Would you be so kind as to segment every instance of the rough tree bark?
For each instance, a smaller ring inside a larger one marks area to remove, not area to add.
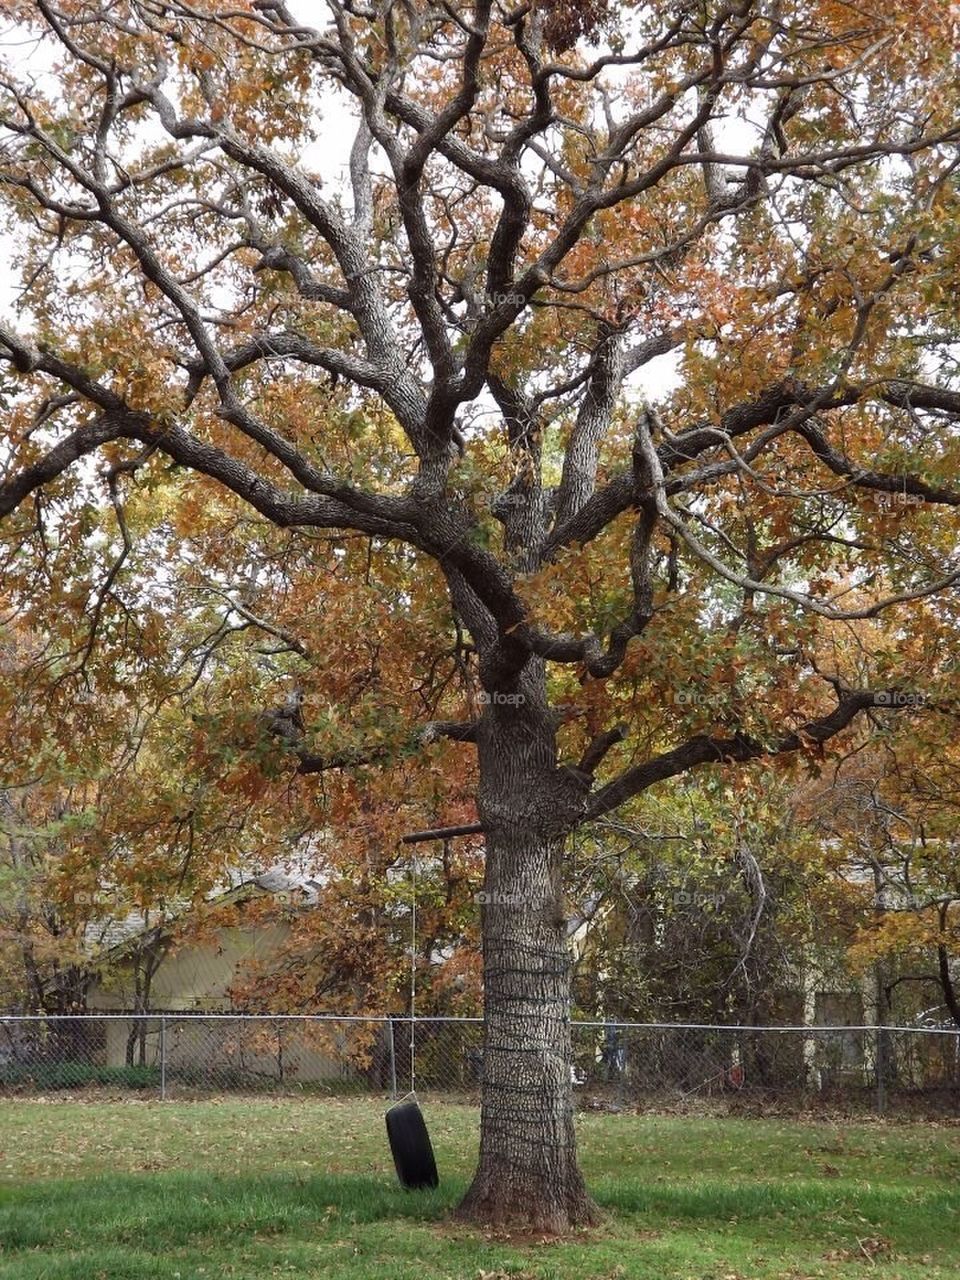
[[[480,778],[479,810],[486,832],[486,871],[482,919],[485,1007],[480,1160],[474,1179],[458,1211],[465,1219],[524,1226],[537,1231],[558,1233],[597,1219],[577,1163],[570,1064],[570,958],[563,905],[563,862],[565,837],[584,795],[574,775],[557,768],[555,732],[548,709],[531,702],[488,704],[479,733]]]

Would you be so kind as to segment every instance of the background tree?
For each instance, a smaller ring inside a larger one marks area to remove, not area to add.
[[[82,1010],[90,977],[83,935],[88,913],[71,903],[64,911],[52,877],[48,874],[51,861],[55,863],[59,822],[55,814],[38,812],[36,795],[13,795],[6,790],[0,796],[0,953],[3,957],[0,1005],[15,1012],[65,1014]]]
[[[642,806],[629,806],[576,841],[576,867],[570,870],[579,900],[590,904],[589,941],[575,970],[576,1005],[589,1018],[644,1022],[761,1024],[796,1023],[803,1018],[803,951],[816,929],[810,910],[810,891],[822,862],[818,836],[795,814],[796,779],[754,764],[726,782],[716,774],[691,775],[661,789]]]
[[[960,955],[960,930],[956,909],[960,902],[960,867],[955,840],[956,787],[953,743],[942,742],[938,754],[914,735],[900,734],[885,741],[882,749],[863,749],[840,767],[828,787],[818,787],[804,797],[803,807],[810,813],[809,824],[823,842],[826,867],[817,897],[843,899],[838,921],[851,973],[872,975],[877,1013],[883,1022],[910,1024],[922,1016],[931,1024],[960,1023],[960,995],[957,966]]]
[[[9,610],[42,613],[72,661],[49,686],[49,721],[66,725],[94,650],[126,654],[117,682],[155,680],[176,606],[165,590],[177,558],[293,648],[289,617],[304,625],[305,737],[258,748],[249,677],[194,732],[215,796],[244,797],[252,814],[285,762],[305,777],[426,758],[412,802],[434,823],[439,769],[456,758],[455,795],[476,771],[476,821],[485,845],[484,967],[485,1035],[480,1164],[461,1213],[558,1231],[594,1216],[576,1161],[570,1090],[565,860],[570,834],[672,776],[798,752],[814,759],[864,711],[891,700],[900,672],[893,643],[861,661],[822,657],[820,635],[887,613],[889,634],[910,648],[931,611],[954,626],[959,392],[954,387],[958,105],[950,11],[905,0],[849,8],[815,0],[746,0],[655,6],[361,4],[332,0],[315,31],[278,1],[36,1],[7,8],[40,42],[34,63],[4,73],[1,179],[24,279],[18,323],[0,326],[0,351],[15,381],[0,494]],[[326,596],[339,622],[338,656],[363,651],[362,693],[341,683],[326,720],[312,689],[328,686]],[[358,123],[343,185],[314,143],[334,102],[348,101]],[[670,354],[673,386],[656,409],[637,393],[643,370]],[[113,521],[105,538],[92,529],[101,508]]]

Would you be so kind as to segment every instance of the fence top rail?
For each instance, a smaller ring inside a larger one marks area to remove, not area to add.
[[[266,1014],[163,1010],[112,1012],[91,1011],[73,1014],[10,1014],[0,1013],[0,1022],[39,1022],[78,1021],[82,1022],[103,1021],[144,1021],[155,1020],[178,1021],[285,1021],[304,1022],[323,1021],[368,1023],[373,1022],[410,1021],[399,1016],[377,1015],[315,1014]],[[468,1020],[459,1018],[431,1019],[417,1017],[416,1021],[440,1020],[457,1022]]]
[[[652,1022],[648,1023],[627,1022],[571,1020],[571,1026],[586,1026],[600,1028],[610,1027],[651,1031],[658,1030],[696,1030],[722,1032],[790,1033],[813,1036],[822,1034],[877,1031],[953,1035],[960,1035],[960,1027],[926,1027],[880,1023],[831,1025],[729,1024],[673,1023]]]
[[[461,1017],[445,1015],[381,1015],[236,1013],[161,1010],[134,1012],[90,1012],[71,1014],[0,1014],[0,1023],[29,1023],[117,1021],[206,1022],[216,1021],[247,1022],[259,1021],[272,1022],[399,1023],[482,1024],[482,1017]],[[570,1027],[648,1031],[697,1031],[731,1033],[789,1033],[810,1036],[857,1032],[883,1032],[960,1036],[960,1027],[952,1028],[877,1024],[837,1025],[828,1026],[724,1024],[604,1021],[571,1019]]]

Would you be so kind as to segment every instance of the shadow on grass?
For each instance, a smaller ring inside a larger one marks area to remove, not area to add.
[[[41,1182],[0,1192],[0,1241],[7,1258],[11,1252],[75,1246],[137,1244],[149,1239],[152,1250],[185,1246],[209,1236],[231,1240],[338,1233],[350,1226],[404,1220],[411,1224],[441,1221],[465,1191],[464,1179],[446,1179],[438,1190],[410,1193],[381,1177],[350,1175],[291,1176],[279,1174],[220,1177],[191,1173],[154,1173]],[[931,1246],[955,1244],[960,1213],[960,1190],[941,1188],[879,1188],[852,1181],[742,1184],[709,1181],[683,1185],[604,1179],[594,1186],[595,1195],[614,1228],[617,1220],[702,1224],[769,1220],[790,1235],[815,1232],[817,1223],[869,1222],[906,1242],[925,1238]]]
[[[293,1177],[282,1175],[220,1177],[190,1173],[161,1173],[46,1181],[0,1192],[0,1239],[6,1252],[64,1245],[70,1239],[84,1244],[138,1242],[148,1236],[155,1247],[181,1245],[198,1236],[258,1237],[316,1228],[319,1224],[362,1224],[394,1219],[429,1222],[442,1216],[466,1189],[462,1182],[448,1183],[436,1191],[410,1193],[379,1178],[341,1175]]]

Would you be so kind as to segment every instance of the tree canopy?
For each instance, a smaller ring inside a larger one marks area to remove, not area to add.
[[[570,834],[686,771],[798,755],[812,765],[859,720],[941,712],[944,646],[956,636],[959,397],[956,362],[958,83],[952,10],[910,0],[853,7],[826,0],[693,0],[672,7],[540,0],[510,6],[329,0],[315,27],[279,0],[34,0],[6,5],[13,35],[0,79],[0,191],[22,285],[0,331],[5,419],[1,470],[4,786],[114,785],[83,847],[143,848],[139,869],[207,884],[224,857],[336,825],[356,866],[415,825],[469,827],[484,835],[486,1040],[481,1165],[464,1212],[561,1228],[592,1214],[576,1169],[569,1095],[563,850]],[[340,178],[333,148],[346,119],[353,137]],[[303,712],[269,713],[293,693]]]

